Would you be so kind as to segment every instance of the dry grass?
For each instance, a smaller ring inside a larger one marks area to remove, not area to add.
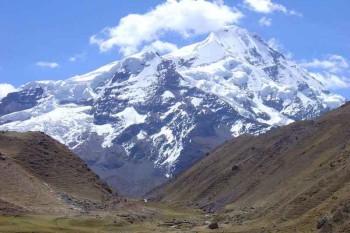
[[[15,232],[60,232],[71,233],[110,232],[187,232],[208,232],[207,226],[202,227],[205,220],[204,213],[188,208],[163,204],[151,203],[144,203],[136,201],[132,201],[128,206],[121,207],[118,211],[96,212],[92,215],[86,215],[79,217],[63,217],[38,215],[32,216],[7,216],[9,217],[0,216],[0,233]],[[174,223],[173,227],[170,223]]]
[[[19,232],[27,233],[38,232],[67,233],[80,233],[113,232],[117,232],[121,225],[127,224],[124,222],[116,222],[111,219],[100,219],[84,217],[85,218],[73,218],[45,216],[32,216],[10,217],[0,217],[0,232],[18,233]]]
[[[0,162],[0,200],[7,203],[22,207],[23,209],[32,213],[47,214],[53,214],[68,213],[73,208],[70,203],[59,200],[62,194],[73,198],[73,201],[80,201],[82,205],[90,206],[100,203],[101,205],[111,199],[116,198],[107,184],[94,174],[83,161],[65,146],[59,143],[43,133],[35,132],[22,133],[8,132],[0,132],[0,152],[2,155]],[[0,214],[1,212],[1,203],[0,205]]]
[[[222,145],[177,178],[161,188],[155,190],[153,195],[160,197],[164,202],[177,203],[200,208],[209,211],[217,211],[227,219],[238,232],[262,231],[283,232],[315,232],[317,221],[325,216],[329,216],[328,223],[334,232],[344,230],[350,232],[350,224],[349,220],[334,222],[333,218],[337,210],[346,208],[350,200],[350,103],[329,113],[314,121],[299,122],[275,130],[265,135],[255,137],[246,135],[237,138]],[[342,213],[343,219],[350,216],[346,213]]]

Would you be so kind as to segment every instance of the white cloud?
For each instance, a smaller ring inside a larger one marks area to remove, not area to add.
[[[274,11],[280,11],[284,13],[287,13],[287,9],[284,5],[280,4],[274,3],[270,0],[244,0],[244,4],[245,4],[252,10],[262,13],[271,13]]]
[[[86,56],[86,54],[84,53],[80,53],[82,54],[77,54],[69,58],[70,63],[71,62],[75,62],[80,60],[84,60]]]
[[[298,16],[299,17],[303,17],[303,14],[294,10],[290,10],[289,13],[291,15]]]
[[[319,81],[324,84],[327,88],[332,89],[343,89],[350,88],[350,79],[346,77],[349,75],[348,68],[350,67],[348,61],[343,57],[339,55],[333,55],[328,55],[323,58],[325,59],[317,59],[315,58],[310,61],[302,60],[299,64],[303,67],[307,69],[312,71],[311,74]]]
[[[98,45],[101,52],[107,51],[117,46],[120,52],[125,55],[129,55],[138,51],[146,44],[151,44],[154,42],[161,41],[165,34],[174,32],[185,38],[206,34],[215,29],[238,22],[243,16],[241,12],[235,8],[224,4],[224,2],[219,0],[213,1],[199,0],[195,1],[191,0],[167,0],[166,2],[157,6],[145,14],[130,14],[121,19],[116,27],[105,28],[101,33],[90,37],[90,44],[94,44]]]
[[[244,4],[250,9],[257,12],[262,13],[268,14],[277,11],[282,12],[282,13],[291,15],[302,16],[302,15],[294,10],[288,10],[284,5],[277,3],[272,2],[272,0],[243,0]]]
[[[313,77],[319,81],[326,87],[330,89],[342,89],[349,88],[350,86],[350,79],[346,78],[346,77],[326,72],[322,72],[318,73],[310,72],[310,73]]]
[[[55,62],[48,62],[44,61],[40,61],[35,64],[38,66],[44,68],[50,68],[52,69],[59,68],[59,64]]]
[[[272,22],[272,19],[270,18],[268,18],[264,16],[265,17],[263,17],[259,20],[259,24],[262,26],[267,26],[267,27],[271,26]]]
[[[270,47],[275,50],[277,51],[281,51],[283,48],[283,47],[280,43],[276,38],[271,38],[267,43],[269,46]]]
[[[349,64],[345,58],[339,55],[327,55],[325,59],[324,60],[314,59],[311,61],[307,61],[303,60],[300,64],[302,66],[306,68],[316,69],[320,69],[325,70],[329,72],[337,73],[349,68]]]
[[[162,54],[164,53],[171,52],[177,49],[177,47],[176,45],[171,43],[165,42],[158,40],[156,40],[156,41],[149,45],[147,45],[141,50],[144,51],[150,50],[152,51],[154,50]]]
[[[267,43],[269,47],[270,47],[275,50],[280,52],[284,54],[283,55],[289,59],[292,59],[293,58],[293,54],[289,51],[285,49],[283,45],[275,38],[271,38]]]
[[[4,83],[0,83],[0,100],[7,96],[10,93],[16,91],[16,88],[10,84]]]

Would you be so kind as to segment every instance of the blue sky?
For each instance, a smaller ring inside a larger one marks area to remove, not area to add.
[[[0,5],[0,88],[7,83],[17,87],[32,80],[65,79],[78,74],[82,74],[150,46],[154,47],[164,52],[201,40],[214,28],[227,24],[235,24],[259,34],[273,46],[277,48],[311,71],[333,91],[350,99],[350,61],[350,16],[348,12],[350,5],[348,0],[321,1],[317,0],[220,0],[212,1],[170,0],[166,1],[150,0],[145,1],[135,0],[122,1],[110,0],[68,1],[64,0],[1,0]]]

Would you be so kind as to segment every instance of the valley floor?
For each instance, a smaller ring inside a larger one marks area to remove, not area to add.
[[[77,233],[102,232],[100,233],[109,232],[191,232],[193,228],[200,230],[200,226],[203,226],[207,217],[200,211],[187,208],[166,205],[162,204],[146,203],[142,201],[130,201],[118,210],[106,212],[102,211],[85,214],[81,214],[62,216],[28,215],[26,216],[0,216],[0,233],[15,232],[27,233],[32,232],[50,232]]]
[[[317,220],[313,216],[309,216],[309,221],[287,221],[277,223],[266,219],[240,222],[233,218],[228,218],[233,213],[224,213],[210,214],[197,210],[168,204],[158,203],[145,203],[142,201],[130,201],[118,210],[106,212],[93,212],[86,214],[81,214],[61,216],[30,215],[20,216],[0,216],[0,232],[3,233],[47,233],[96,233],[129,232],[230,232],[234,233],[243,232],[247,233],[264,232],[319,232],[316,227]],[[209,229],[208,222],[218,222],[220,229]],[[333,232],[323,228],[321,232]]]

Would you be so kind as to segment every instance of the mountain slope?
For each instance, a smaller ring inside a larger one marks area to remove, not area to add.
[[[279,126],[303,119],[311,119],[343,103],[344,98],[332,94],[306,71],[270,47],[258,36],[235,26],[229,26],[213,32],[202,42],[182,48],[172,53],[162,56],[152,50],[134,55],[108,65],[85,75],[75,77],[62,81],[42,81],[29,83],[21,87],[18,92],[10,94],[0,101],[0,129],[22,131],[35,130],[45,132],[71,148],[89,164],[95,172],[110,184],[129,195],[140,195],[185,169],[224,141],[246,133],[257,135]]]
[[[0,214],[22,213],[41,214],[45,213],[56,214],[68,213],[73,210],[86,210],[103,207],[112,200],[118,201],[117,193],[113,193],[109,186],[90,170],[83,161],[66,147],[43,133],[35,132],[24,133],[8,132],[0,132]]]
[[[242,135],[223,144],[193,166],[181,174],[175,179],[154,190],[150,195],[166,202],[195,206],[211,212],[216,211],[225,215],[235,224],[256,227],[260,224],[271,229],[275,226],[283,232],[311,232],[316,231],[316,222],[326,216],[328,220],[323,232],[348,232],[350,228],[350,195],[350,103],[347,104],[313,121],[304,121],[285,126],[265,134],[258,136]]]

